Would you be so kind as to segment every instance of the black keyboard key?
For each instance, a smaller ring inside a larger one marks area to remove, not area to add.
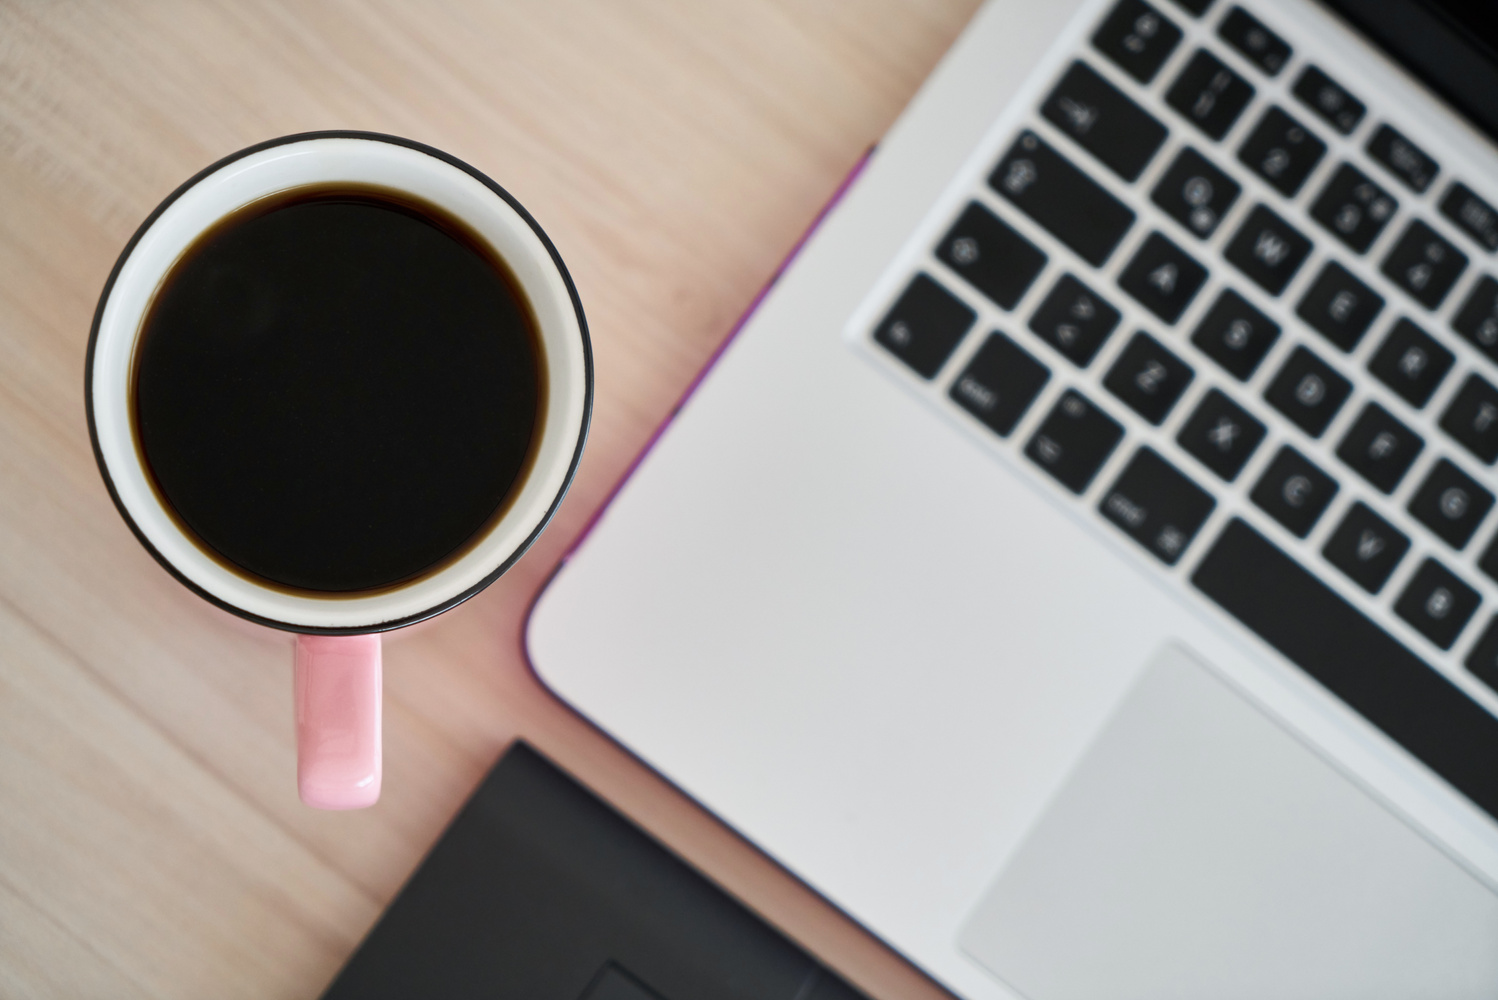
[[[1214,499],[1150,448],[1142,446],[1103,498],[1099,510],[1110,521],[1168,565],[1175,565],[1216,505]]]
[[[1228,131],[1254,95],[1254,87],[1206,50],[1198,50],[1167,93],[1167,103],[1214,140],[1220,140]]]
[[[1086,367],[1120,321],[1119,311],[1070,274],[1064,274],[1033,315],[1029,323],[1029,328],[1079,367]]]
[[[1366,150],[1368,154],[1414,191],[1421,194],[1429,187],[1439,171],[1439,164],[1396,130],[1387,125],[1381,125],[1368,142]]]
[[[1121,287],[1165,322],[1174,323],[1197,293],[1207,277],[1206,269],[1167,238],[1157,232],[1148,237],[1125,268],[1118,280]]]
[[[1397,210],[1397,201],[1359,170],[1345,162],[1337,170],[1311,208],[1311,215],[1329,231],[1351,249],[1361,254],[1367,251]]]
[[[1498,581],[1498,534],[1493,539],[1478,561],[1478,568],[1493,580]]]
[[[1026,446],[1025,454],[1072,492],[1078,494],[1083,493],[1123,436],[1123,427],[1076,391],[1067,389]]]
[[[1101,266],[1133,223],[1135,213],[1031,132],[1024,131],[988,179],[991,186],[1092,265]]]
[[[1297,346],[1265,392],[1266,400],[1313,438],[1320,436],[1351,393],[1351,383],[1306,348]]]
[[[1144,0],[1122,0],[1110,13],[1092,37],[1094,46],[1141,83],[1149,83],[1182,38],[1181,29]]]
[[[1478,592],[1437,561],[1427,558],[1417,571],[1395,605],[1395,612],[1440,649],[1449,650],[1482,601]]]
[[[1411,221],[1382,265],[1383,273],[1428,309],[1437,308],[1465,268],[1468,257],[1423,222],[1417,219]]]
[[[1486,630],[1465,661],[1467,669],[1495,691],[1498,691],[1498,615],[1490,621]]]
[[[1003,438],[1008,436],[1049,379],[1049,369],[1003,334],[995,331],[988,338],[953,384],[949,396]]]
[[[1046,255],[1006,223],[978,203],[970,203],[938,245],[935,256],[1003,309],[1013,309],[1047,262]]]
[[[1498,458],[1498,389],[1477,374],[1470,374],[1442,417],[1440,423],[1442,429],[1483,462],[1490,465]]]
[[[1280,327],[1231,289],[1224,289],[1192,335],[1192,343],[1240,381],[1247,381],[1280,335]]]
[[[1106,388],[1152,424],[1160,425],[1193,378],[1193,370],[1152,337],[1142,331],[1137,332],[1108,372],[1103,381]]]
[[[1186,11],[1193,16],[1198,17],[1204,13],[1211,6],[1212,0],[1174,0],[1175,4]]]
[[[1244,465],[1265,437],[1266,426],[1235,403],[1225,394],[1214,388],[1205,395],[1179,434],[1177,440],[1184,449],[1222,479],[1231,483],[1238,476]]]
[[[1382,493],[1389,494],[1396,488],[1424,446],[1424,440],[1375,403],[1368,403],[1337,449],[1338,457]]]
[[[1485,275],[1476,284],[1452,323],[1454,329],[1462,336],[1494,361],[1498,363],[1498,281]]]
[[[1297,537],[1306,537],[1339,489],[1337,482],[1290,446],[1283,445],[1249,496],[1252,501]]]
[[[1270,106],[1239,151],[1239,160],[1282,194],[1291,198],[1297,193],[1308,175],[1320,161],[1326,150],[1326,144],[1277,106]]]
[[[1366,505],[1360,501],[1353,504],[1323,549],[1324,557],[1370,594],[1378,594],[1410,547],[1410,539],[1389,524]]]
[[[1244,273],[1272,295],[1281,293],[1310,252],[1311,242],[1283,219],[1263,205],[1257,205],[1235,235],[1223,255]]]
[[[1464,184],[1455,181],[1450,187],[1440,204],[1440,211],[1489,253],[1498,250],[1498,211]]]
[[[1291,47],[1279,36],[1270,30],[1241,7],[1233,7],[1219,25],[1218,35],[1233,48],[1268,75],[1277,75],[1290,57]]]
[[[1192,575],[1193,585],[1227,612],[1491,815],[1498,820],[1498,719],[1242,520],[1233,519]]]
[[[1493,506],[1495,495],[1444,457],[1435,464],[1407,508],[1414,517],[1455,549],[1462,550]]]
[[[1075,61],[1041,108],[1044,116],[1126,181],[1135,181],[1168,135],[1166,127],[1084,63]]]
[[[1294,96],[1344,135],[1350,134],[1364,117],[1366,106],[1314,65],[1309,65],[1303,70],[1293,88]]]
[[[1383,307],[1384,299],[1335,261],[1328,261],[1297,307],[1297,315],[1342,351],[1347,352],[1354,348]]]
[[[927,380],[933,377],[974,322],[976,313],[925,274],[918,274],[875,330],[875,340]]]
[[[1402,318],[1397,321],[1368,365],[1370,371],[1382,382],[1417,409],[1423,407],[1452,367],[1455,355],[1410,320]]]
[[[1191,148],[1183,148],[1151,194],[1152,201],[1193,234],[1204,239],[1210,236],[1240,193],[1241,185],[1213,165],[1204,157]]]

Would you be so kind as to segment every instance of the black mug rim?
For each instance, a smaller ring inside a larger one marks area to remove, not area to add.
[[[84,396],[89,437],[96,462],[112,502],[140,544],[181,584],[216,607],[256,624],[294,633],[322,635],[360,635],[390,631],[431,618],[467,601],[503,575],[524,555],[544,531],[565,498],[574,479],[590,429],[594,392],[594,373],[590,337],[582,305],[574,283],[557,249],[537,221],[506,189],[465,161],[421,142],[383,133],[355,130],[321,130],[286,135],[245,147],[212,163],[178,186],[140,224],[118,257],[102,289],[91,326],[84,368]],[[504,200],[527,224],[545,247],[567,290],[578,323],[583,353],[584,396],[579,432],[563,481],[533,530],[500,565],[473,586],[420,611],[395,619],[365,626],[325,627],[286,622],[253,613],[222,599],[191,580],[150,542],[122,501],[101,450],[96,425],[92,390],[95,351],[103,313],[119,274],[140,240],[167,208],[199,182],[239,159],[275,147],[308,140],[342,138],[389,143],[418,151],[464,171]]]

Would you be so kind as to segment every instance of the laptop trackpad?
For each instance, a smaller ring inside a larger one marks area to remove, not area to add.
[[[1029,1000],[1224,1000],[1230,998],[1498,997],[1498,896],[1182,650],[1168,646],[1155,658],[961,930],[962,949]]]

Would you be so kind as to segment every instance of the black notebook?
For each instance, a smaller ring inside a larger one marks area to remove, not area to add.
[[[521,1000],[861,1000],[863,996],[531,748],[518,742],[500,759],[328,989],[323,1000],[398,998]]]

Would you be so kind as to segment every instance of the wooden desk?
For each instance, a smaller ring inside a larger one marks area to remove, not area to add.
[[[229,0],[0,2],[0,997],[316,997],[488,767],[514,737],[523,735],[876,998],[933,998],[943,993],[561,707],[528,673],[518,641],[527,604],[557,559],[848,169],[888,126],[969,18],[976,0],[626,0],[500,0],[238,3]],[[295,797],[289,638],[220,614],[173,582],[135,542],[108,500],[88,445],[81,393],[85,344],[96,297],[116,256],[141,219],[178,183],[222,155],[269,136],[321,128],[369,129],[409,136],[452,152],[505,184],[545,226],[573,271],[593,332],[599,388],[588,452],[570,496],[543,541],[501,581],[462,608],[389,641],[386,657],[386,792],[377,808],[349,815],[304,809]]]

